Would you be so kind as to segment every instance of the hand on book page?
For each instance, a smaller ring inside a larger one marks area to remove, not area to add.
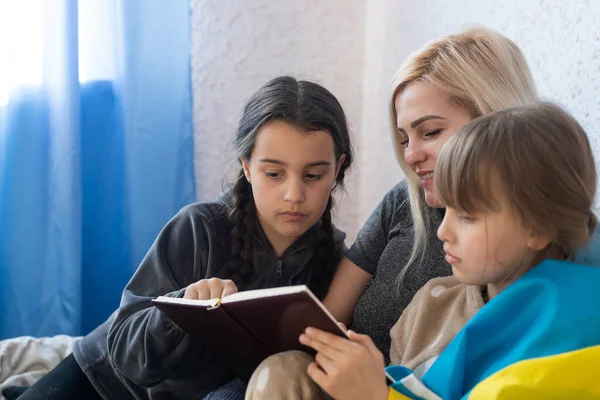
[[[385,400],[388,396],[388,388],[386,382],[386,374],[383,354],[379,351],[370,337],[366,335],[358,334],[350,330],[347,333],[348,339],[314,328],[307,328],[300,338],[300,342],[316,350],[315,362],[311,363],[308,368],[308,373],[314,381],[330,395],[335,398],[378,399]]]
[[[237,286],[235,284],[232,280],[224,280],[216,278],[211,278],[209,279],[202,279],[188,286],[185,291],[184,298],[189,299],[200,300],[221,299],[227,296],[238,292]]]

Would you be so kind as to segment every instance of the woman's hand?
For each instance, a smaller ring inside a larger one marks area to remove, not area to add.
[[[386,383],[384,358],[369,336],[355,333],[351,330],[347,331],[350,340],[313,328],[307,328],[306,332],[299,337],[301,343],[314,349],[318,352],[315,358],[316,362],[311,363],[308,368],[308,373],[315,382],[331,396],[338,400],[367,399],[387,400],[389,388]]]
[[[216,278],[212,278],[208,279],[203,279],[192,284],[187,287],[184,294],[184,298],[191,299],[207,300],[215,298],[222,298],[237,292],[238,290],[236,284],[231,280],[224,280]]]

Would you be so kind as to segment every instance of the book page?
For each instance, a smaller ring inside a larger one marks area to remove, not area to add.
[[[233,294],[225,297],[220,301],[223,303],[227,303],[247,300],[250,299],[263,298],[289,294],[303,292],[309,292],[308,288],[304,285],[297,285],[293,286],[289,286],[263,289],[251,290],[239,292]]]
[[[194,306],[211,307],[215,307],[220,301],[220,299],[216,298],[211,299],[207,300],[191,299],[170,297],[164,296],[160,296],[155,300],[159,302],[178,304],[184,304]]]

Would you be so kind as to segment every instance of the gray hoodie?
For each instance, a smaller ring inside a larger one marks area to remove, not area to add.
[[[233,378],[232,374],[220,364],[218,355],[207,351],[152,305],[151,300],[160,295],[182,297],[188,285],[202,279],[212,277],[229,278],[228,264],[231,258],[231,232],[233,225],[227,216],[229,209],[224,202],[195,203],[182,209],[163,229],[123,292],[120,307],[108,320],[73,346],[74,357],[103,399],[201,399],[208,393]],[[315,259],[316,248],[320,237],[319,222],[302,236],[278,258],[262,229],[258,229],[253,248],[253,264],[256,269],[251,280],[238,289],[247,290],[308,283],[315,268],[320,268]],[[344,234],[335,230],[336,266],[345,253]]]

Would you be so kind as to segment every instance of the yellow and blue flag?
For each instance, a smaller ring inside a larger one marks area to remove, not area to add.
[[[463,328],[420,379],[408,369],[400,366],[387,367],[387,371],[396,381],[391,386],[389,399],[415,399],[438,400],[467,399],[471,400],[494,399],[600,399],[600,268],[563,261],[545,260],[508,287],[481,309]]]

